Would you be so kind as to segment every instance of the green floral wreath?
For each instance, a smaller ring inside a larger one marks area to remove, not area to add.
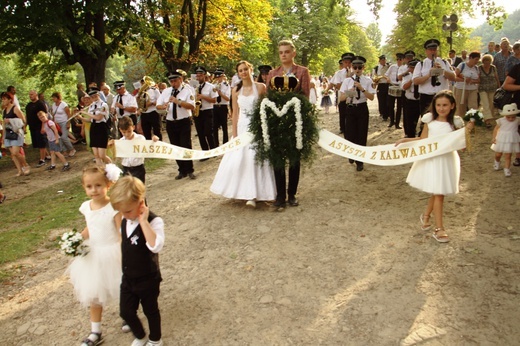
[[[292,92],[282,92],[274,90],[269,90],[268,94],[257,103],[253,111],[249,130],[254,136],[252,145],[256,153],[257,162],[262,163],[268,160],[275,169],[284,169],[287,162],[291,166],[300,161],[310,164],[315,157],[315,145],[319,139],[318,118],[318,113],[315,107],[305,96]],[[276,104],[275,110],[265,105]],[[285,105],[285,114],[280,114]]]

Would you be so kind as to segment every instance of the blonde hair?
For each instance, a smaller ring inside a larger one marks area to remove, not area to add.
[[[140,180],[132,176],[128,175],[121,178],[116,183],[111,190],[110,197],[110,201],[114,209],[117,210],[122,204],[140,201],[144,199],[146,190],[144,183]]]
[[[292,47],[293,50],[297,49],[296,48],[294,44],[291,40],[281,40],[280,42],[279,40],[278,47],[283,46],[288,46]]]
[[[103,177],[108,186],[110,186],[111,182],[106,175],[105,169],[100,166],[93,164],[91,164],[83,169],[82,179],[81,177],[82,184],[84,184],[84,177],[89,174],[101,174]]]
[[[481,60],[484,64],[485,61],[487,61],[493,62],[493,56],[490,54],[485,54],[481,59]]]

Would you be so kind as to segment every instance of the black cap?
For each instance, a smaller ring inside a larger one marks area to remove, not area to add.
[[[415,59],[411,60],[406,64],[410,67],[415,67],[419,62],[419,60]]]
[[[415,57],[416,53],[411,50],[406,51],[404,54],[406,57]]]
[[[405,56],[405,54],[401,53],[396,53],[396,58],[399,59],[403,59]]]
[[[386,59],[386,56],[385,55],[381,55],[377,58],[381,60],[382,59]]]
[[[258,71],[259,70],[261,74],[265,74],[270,73],[268,72],[272,70],[272,67],[269,65],[261,65],[258,67]]]
[[[180,70],[175,70],[177,71],[174,71],[170,73],[168,73],[167,77],[169,80],[178,79],[176,78],[181,78],[182,76],[183,75],[179,72],[178,71]]]
[[[218,68],[213,72],[215,73],[213,73],[215,77],[219,77],[224,74],[225,74],[225,71],[222,69]]]
[[[354,56],[354,60],[353,58],[352,64],[364,64],[366,63],[366,59],[364,57],[360,56],[356,56],[355,58]]]
[[[94,95],[99,94],[100,90],[100,89],[96,87],[92,87],[88,89],[87,94],[90,96]]]
[[[438,48],[436,47],[440,46],[440,41],[436,39],[429,39],[424,43],[424,47],[425,49],[432,48]]]
[[[201,73],[206,74],[207,70],[203,67],[202,66],[198,66],[195,71],[197,73]]]
[[[346,53],[345,53],[341,56],[342,60],[348,60],[352,61],[355,57],[355,54],[350,52]]]
[[[125,82],[123,81],[117,81],[115,82],[114,83],[114,88],[116,89],[120,89],[120,88],[125,86]]]

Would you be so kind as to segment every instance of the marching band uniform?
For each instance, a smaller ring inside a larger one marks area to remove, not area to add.
[[[117,95],[115,95],[112,103],[111,108],[114,109],[118,120],[119,119],[124,116],[128,116],[131,118],[135,125],[137,125],[137,118],[136,113],[138,106],[135,97],[126,90],[125,83],[124,81],[118,81],[114,82],[114,86],[117,91]],[[124,107],[120,108],[116,107],[116,103],[120,104]]]
[[[339,101],[339,94],[338,92],[344,80],[352,75],[351,66],[352,61],[355,56],[354,53],[349,52],[342,55],[342,60],[343,69],[336,71],[336,72],[329,82],[329,83],[334,85],[336,90],[336,101],[338,106],[339,116],[340,129],[340,133],[345,133],[346,102]]]
[[[181,82],[178,90],[171,86],[163,91],[157,102],[158,107],[166,105],[166,129],[170,143],[183,148],[192,149],[191,134],[191,125],[190,118],[192,114],[191,108],[187,108],[186,104],[193,106],[195,105],[195,99],[190,88]],[[175,179],[179,179],[188,176],[192,179],[196,178],[194,177],[193,160],[177,160],[179,174]],[[182,77],[179,72],[174,72],[169,74],[168,78],[171,84],[176,83],[175,80]],[[174,103],[169,101],[172,96],[178,100]]]
[[[411,51],[413,50],[409,50],[404,53],[404,58],[402,63],[398,70],[398,78],[401,89],[403,84],[402,81],[404,76],[406,75],[410,75],[408,63],[413,60],[414,60],[415,56],[415,52]],[[403,120],[403,128],[404,126],[407,108],[405,104],[406,104],[407,99],[405,95],[405,92],[403,90],[401,98],[402,102]],[[406,130],[405,133],[406,135]]]
[[[148,141],[152,138],[152,129],[154,134],[162,141],[161,124],[161,119],[156,107],[157,101],[161,94],[157,88],[156,89],[155,84],[148,88],[145,92],[148,96],[145,98],[150,105],[146,108],[146,112],[143,111],[140,118],[143,134]]]
[[[391,127],[395,125],[396,129],[401,129],[400,124],[401,115],[402,111],[402,100],[401,96],[394,96],[389,94],[387,100],[388,114],[390,119],[390,123],[387,127]],[[386,76],[390,82],[391,86],[396,87],[400,87],[399,74],[399,69],[401,66],[401,62],[405,55],[401,53],[396,53],[397,63],[390,66],[385,74],[385,78]],[[397,110],[394,109],[395,104],[397,99]]]
[[[369,110],[367,104],[367,98],[373,99],[373,97],[376,92],[374,88],[372,79],[366,76],[356,75],[348,78],[344,80],[340,88],[341,98],[344,99],[346,91],[355,90],[358,96],[346,99],[347,110],[345,127],[346,131],[344,137],[351,142],[359,145],[366,146],[368,133],[369,117]],[[352,63],[356,67],[364,67],[366,60],[364,57],[356,56]],[[356,161],[357,171],[363,170],[363,162]],[[361,89],[355,86],[355,79],[358,79]],[[350,159],[349,162],[352,163],[355,161]]]
[[[223,81],[215,88],[218,95],[217,100],[213,107],[213,137],[215,142],[215,146],[218,147],[219,145],[219,138],[218,131],[220,127],[222,128],[223,138],[222,142],[227,144],[228,140],[228,108],[230,100],[231,92],[231,87],[227,82]],[[224,70],[218,69],[214,73],[215,77],[219,78],[225,75]]]
[[[375,80],[379,79],[377,82],[377,89],[378,109],[380,114],[383,118],[383,120],[388,120],[388,109],[387,104],[388,100],[388,80],[384,77],[384,73],[385,73],[389,66],[386,62],[386,56],[382,54],[379,58],[379,64],[373,69],[372,74],[372,79]]]
[[[406,137],[410,138],[414,138],[416,134],[416,129],[419,117],[420,117],[420,100],[419,102],[420,95],[418,90],[418,86],[413,85],[412,73],[419,60],[411,60],[406,66],[408,70],[402,74],[401,88],[405,91],[404,94],[405,98],[403,108],[403,126]]]
[[[199,85],[197,89],[197,95],[200,95],[211,98],[211,102],[204,98],[200,98],[201,104],[198,117],[194,117],[195,125],[200,145],[202,150],[208,150],[216,147],[214,138],[213,137],[213,106],[216,100],[219,95],[214,90],[215,86],[212,84],[203,80],[199,80]],[[198,77],[201,73],[206,76],[206,69],[202,67],[198,67],[196,71]],[[207,160],[206,158],[201,160]]]
[[[435,94],[439,91],[449,89],[449,80],[454,80],[455,76],[448,63],[439,58],[435,58],[440,41],[433,39],[425,41],[424,47],[428,57],[416,65],[413,73],[413,77],[414,84],[419,85],[420,101],[421,114],[424,114],[429,108]],[[430,71],[434,65],[444,69],[443,73],[439,76],[430,76]]]
[[[88,111],[89,114],[97,115],[101,114],[104,116],[100,120],[96,120],[91,117],[90,141],[90,147],[95,148],[107,148],[108,140],[108,129],[106,124],[109,114],[108,105],[99,98],[89,106]],[[99,94],[99,89],[94,87],[89,89],[88,93],[91,97],[94,94]]]

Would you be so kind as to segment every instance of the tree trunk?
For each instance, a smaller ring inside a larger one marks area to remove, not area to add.
[[[105,73],[106,65],[108,58],[104,55],[99,55],[95,58],[87,55],[88,54],[81,54],[78,60],[84,71],[85,80],[87,86],[93,82],[97,83],[99,88],[101,82],[105,82]]]

